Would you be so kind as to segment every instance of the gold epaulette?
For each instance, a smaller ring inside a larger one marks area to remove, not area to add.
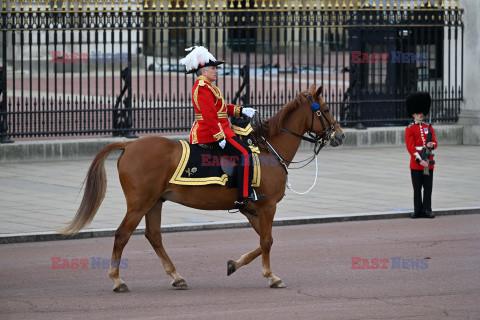
[[[242,108],[241,106],[236,106],[235,104],[234,109],[234,117],[239,117],[241,116],[241,112]]]

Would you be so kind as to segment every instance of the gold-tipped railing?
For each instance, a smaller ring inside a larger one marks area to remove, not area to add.
[[[296,28],[320,26],[324,27],[375,26],[462,26],[463,9],[459,8],[458,0],[376,0],[372,1],[362,0],[199,0],[136,0],[76,0],[10,0],[2,2],[0,30],[67,29],[79,29],[172,28],[269,28],[292,27]],[[111,23],[113,19],[121,24]]]
[[[376,0],[372,2],[367,0],[253,0],[249,1],[241,0],[186,0],[182,1],[176,0],[123,0],[24,0],[3,0],[2,11],[13,12],[44,11],[64,11],[68,12],[89,10],[118,11],[128,10],[137,11],[205,11],[209,12],[216,11],[221,12],[244,11],[333,11],[381,10],[428,10],[432,11],[439,10],[459,10],[459,0]]]

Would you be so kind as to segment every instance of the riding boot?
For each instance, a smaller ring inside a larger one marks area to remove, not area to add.
[[[238,209],[244,209],[248,202],[254,202],[261,199],[265,197],[267,195],[263,194],[257,195],[254,189],[252,191],[248,197],[242,198],[237,201],[235,201],[235,208]]]

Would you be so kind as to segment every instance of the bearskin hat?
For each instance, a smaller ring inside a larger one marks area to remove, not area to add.
[[[417,113],[423,113],[425,116],[429,113],[431,105],[431,97],[429,93],[427,92],[415,92],[410,94],[409,94],[406,99],[406,106],[408,115],[412,116],[412,114]]]
[[[185,49],[185,51],[191,51],[187,56],[179,61],[180,64],[185,65],[187,74],[194,73],[198,70],[204,67],[209,66],[217,66],[224,63],[224,61],[218,61],[205,47],[201,46],[196,46]]]

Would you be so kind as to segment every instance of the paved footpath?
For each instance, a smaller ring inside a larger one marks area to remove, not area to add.
[[[404,147],[360,148],[335,148],[327,147],[319,154],[318,183],[308,195],[297,195],[289,190],[277,209],[276,221],[305,218],[316,218],[362,217],[374,214],[406,216],[413,208],[412,191],[408,165],[409,157]],[[53,232],[73,217],[83,194],[79,192],[91,160],[61,161],[0,164],[0,238],[22,233]],[[434,177],[433,210],[440,213],[480,212],[480,146],[442,146],[434,152],[437,164]],[[119,182],[116,167],[117,156],[112,155],[106,163],[108,184],[106,196],[101,207],[87,230],[118,227],[125,214],[126,204]],[[162,223],[164,227],[182,226],[192,230],[197,226],[221,224],[231,221],[245,223],[246,219],[239,213],[232,214],[225,211],[202,211],[167,202],[164,207]],[[304,168],[290,171],[289,180],[295,190],[306,191],[314,181],[315,162]],[[310,151],[299,151],[296,161],[309,157]],[[139,226],[144,228],[144,220]]]

